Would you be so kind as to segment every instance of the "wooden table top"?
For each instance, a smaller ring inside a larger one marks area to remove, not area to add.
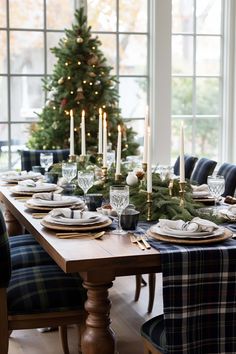
[[[7,186],[0,186],[0,199],[11,213],[29,232],[33,234],[38,241],[50,255],[65,272],[73,272],[102,271],[102,269],[112,272],[114,276],[143,273],[157,272],[160,265],[160,256],[157,250],[152,248],[148,250],[143,251],[130,242],[128,235],[121,236],[112,234],[108,232],[103,236],[102,240],[59,239],[55,236],[56,231],[50,230],[42,226],[40,220],[32,218],[32,211],[26,208],[25,203],[21,200],[16,200]]]

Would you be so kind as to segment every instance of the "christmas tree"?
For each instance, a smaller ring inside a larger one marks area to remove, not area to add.
[[[40,149],[57,149],[69,147],[70,118],[70,110],[73,110],[75,122],[75,154],[81,154],[80,144],[81,136],[80,126],[82,110],[85,110],[86,118],[86,145],[87,151],[91,154],[96,153],[98,148],[98,117],[100,108],[107,114],[108,134],[108,143],[112,143],[112,148],[116,149],[117,133],[117,126],[121,124],[122,134],[122,157],[135,154],[138,146],[134,140],[134,131],[125,125],[120,115],[120,111],[118,107],[118,102],[117,81],[115,76],[111,74],[112,67],[107,64],[106,59],[100,49],[101,43],[97,37],[93,37],[91,33],[91,27],[87,25],[87,19],[82,9],[75,11],[75,24],[72,25],[72,29],[66,29],[64,38],[60,39],[58,46],[50,49],[58,59],[51,76],[48,80],[44,80],[44,90],[46,90],[48,99],[45,106],[39,116],[39,122],[31,127],[31,135],[28,144],[29,148]]]

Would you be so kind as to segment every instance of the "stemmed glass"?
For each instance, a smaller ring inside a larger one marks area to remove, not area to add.
[[[70,184],[72,180],[76,177],[77,173],[77,163],[71,162],[65,162],[67,163],[62,163],[62,177],[66,179],[67,183]]]
[[[53,164],[53,153],[40,153],[40,162],[41,168],[42,166],[45,170],[45,172],[48,172],[49,167]]]
[[[210,192],[214,198],[215,202],[215,211],[216,213],[216,208],[219,198],[223,193],[225,189],[225,180],[223,176],[217,175],[210,175],[212,176],[208,176],[207,182],[209,189]]]
[[[112,165],[115,161],[115,150],[110,150],[112,151],[108,151],[107,154],[107,165],[108,169],[110,169]]]
[[[129,205],[129,187],[127,186],[111,186],[110,189],[110,203],[111,207],[115,209],[117,213],[118,217],[118,229],[114,230],[112,233],[122,235],[122,234],[126,234],[126,232],[122,230],[120,222],[121,215],[123,210]]]
[[[86,195],[89,189],[93,186],[94,182],[94,173],[88,172],[83,172],[79,171],[78,174],[78,186],[83,190],[84,194],[84,201],[86,204]]]

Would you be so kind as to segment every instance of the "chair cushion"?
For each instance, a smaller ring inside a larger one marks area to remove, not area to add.
[[[0,210],[0,269],[1,273],[0,280],[0,288],[2,287],[3,288],[7,287],[11,276],[11,266],[10,251],[8,235],[7,233],[5,221],[3,215],[1,208]]]
[[[33,244],[31,245],[21,246],[17,247],[13,247],[11,250],[11,259],[12,269],[17,269],[21,267],[23,268],[28,267],[30,267],[38,265],[42,265],[55,264],[54,260],[49,256],[47,252],[43,249],[41,245],[37,244]]]
[[[40,164],[40,153],[43,152],[52,152],[53,154],[53,163],[57,163],[68,159],[69,155],[69,149],[62,149],[60,150],[23,150],[19,151],[19,152],[21,156],[21,169],[24,170],[28,171],[32,170],[32,166],[39,166]]]
[[[206,158],[201,158],[196,165],[194,170],[190,178],[191,182],[195,182],[199,184],[199,185],[207,183],[207,177],[212,174],[214,170],[217,163],[216,161],[210,160]]]
[[[184,157],[185,163],[185,178],[190,179],[192,172],[198,159],[197,157],[185,155]],[[177,176],[179,176],[180,170],[179,172],[180,166],[180,157],[178,157],[174,165],[174,174]]]
[[[38,244],[37,240],[30,234],[23,234],[25,235],[10,236],[9,238],[9,242],[11,250],[16,247],[27,246],[27,245]]]
[[[9,286],[7,290],[7,297],[9,314],[25,314],[60,311],[79,309],[83,308],[86,297],[86,291],[82,285],[82,280],[80,276],[76,274],[66,274],[56,265],[45,265],[43,266],[39,266],[23,268],[12,270],[12,274]]]
[[[235,191],[236,187],[236,165],[227,163],[224,163],[219,169],[218,174],[224,176],[225,180],[225,190],[223,194],[221,195],[224,197],[228,195],[233,196],[234,196]]]
[[[143,324],[141,328],[141,335],[147,339],[153,346],[155,348],[164,353],[166,344],[166,337],[164,329],[164,319],[163,314],[159,316],[155,317],[148,321]]]

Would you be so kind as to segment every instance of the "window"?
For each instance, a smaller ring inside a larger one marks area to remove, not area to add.
[[[172,158],[175,159],[179,153],[178,149],[179,143],[179,132],[180,122],[184,120],[185,130],[185,149],[186,153],[198,156],[211,158],[217,161],[221,161],[221,135],[223,124],[222,104],[223,100],[223,92],[222,88],[223,84],[223,27],[224,29],[223,16],[224,12],[222,0],[173,0],[172,3],[172,153]]]

